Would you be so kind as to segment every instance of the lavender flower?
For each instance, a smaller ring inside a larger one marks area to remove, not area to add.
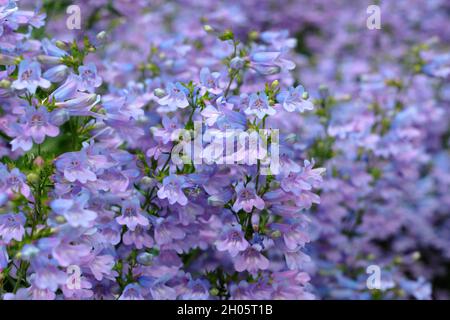
[[[55,160],[56,168],[64,174],[64,178],[71,182],[80,181],[78,182],[85,183],[88,181],[95,181],[97,178],[96,174],[90,168],[85,150],[78,152],[67,152]]]
[[[240,226],[237,225],[233,226],[226,226],[219,239],[215,243],[218,251],[228,251],[231,256],[236,256],[240,252],[245,250],[248,248],[249,244],[245,238]]]
[[[24,236],[25,232],[24,226],[25,222],[25,218],[22,213],[14,214],[11,213],[9,214],[0,215],[0,236],[2,240],[8,243],[13,239],[17,241],[21,241]]]
[[[273,115],[276,113],[275,109],[270,106],[269,103],[267,95],[263,92],[257,94],[254,93],[250,95],[248,104],[248,108],[246,108],[244,112],[248,115],[252,115],[252,114],[256,115],[259,119],[263,119],[266,115]]]
[[[78,89],[82,91],[87,91],[91,93],[92,93],[96,90],[94,89],[100,86],[102,82],[102,78],[97,74],[97,69],[95,65],[91,63],[91,64],[80,66],[79,69],[80,82],[78,86]]]
[[[35,93],[37,88],[40,87],[46,89],[50,87],[51,83],[47,80],[41,77],[41,67],[39,63],[35,61],[26,60],[22,60],[19,65],[18,79],[12,83],[12,88],[19,90],[27,89],[31,94]]]
[[[252,245],[245,250],[239,253],[234,259],[234,266],[237,272],[241,272],[246,270],[251,273],[255,273],[259,270],[265,270],[269,268],[270,262],[265,256],[260,253],[260,247],[257,245]]]
[[[265,205],[264,201],[258,196],[254,188],[255,187],[253,183],[250,183],[245,186],[241,183],[236,186],[237,198],[233,205],[233,210],[237,212],[242,209],[249,213],[253,211],[253,208],[256,208],[260,210],[264,209]]]
[[[157,194],[160,199],[167,199],[171,205],[172,204],[178,203],[183,206],[187,204],[188,200],[182,189],[185,184],[185,179],[181,176],[171,175],[163,179],[163,184],[159,190],[158,190]]]
[[[284,109],[289,112],[297,111],[302,112],[306,110],[313,110],[314,106],[308,99],[308,95],[304,90],[303,86],[300,85],[296,87],[290,87],[286,90],[281,91],[276,97],[278,102],[281,103]]]
[[[89,196],[85,193],[74,199],[56,199],[52,201],[51,206],[52,210],[56,213],[63,216],[71,226],[76,227],[80,226],[84,227],[88,227],[92,225],[92,223],[96,218],[98,214],[94,211],[90,210],[86,208],[89,200]]]
[[[35,143],[40,144],[44,142],[45,136],[56,137],[59,133],[59,129],[54,123],[53,114],[48,112],[46,108],[40,107],[36,110],[28,109],[25,116],[26,122],[24,128],[24,133],[32,137]]]
[[[174,111],[178,108],[186,108],[189,104],[186,94],[188,93],[186,88],[182,86],[179,82],[175,83],[176,84],[170,83],[167,84],[167,90],[168,94],[164,97],[158,100],[158,103],[163,106],[167,106],[169,108],[168,111]]]
[[[213,94],[219,94],[223,91],[222,90],[219,86],[220,73],[216,72],[210,72],[209,68],[202,68],[200,71],[200,82],[203,87],[209,92]]]
[[[135,230],[137,226],[148,226],[149,222],[148,220],[142,213],[139,200],[137,198],[134,198],[123,202],[122,205],[121,215],[118,217],[116,217],[116,221],[121,225],[126,225],[131,231]]]

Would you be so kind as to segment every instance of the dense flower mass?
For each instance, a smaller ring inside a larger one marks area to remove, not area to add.
[[[176,1],[124,0],[64,1],[0,0],[0,299],[20,299],[413,299],[450,298],[450,155],[449,151],[450,125],[450,5],[447,0],[380,1],[380,28],[369,28],[367,2],[315,0],[311,1]],[[72,4],[80,10],[65,10]]]

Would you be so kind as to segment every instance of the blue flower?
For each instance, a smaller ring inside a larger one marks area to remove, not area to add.
[[[9,214],[0,215],[0,236],[7,244],[13,239],[17,241],[21,241],[25,233],[24,225],[25,223],[25,218],[22,213],[16,214],[11,213]]]
[[[63,216],[72,227],[87,227],[91,226],[92,222],[97,218],[97,213],[93,211],[86,208],[89,198],[87,194],[84,193],[74,199],[56,199],[51,202],[50,206],[54,212],[58,214]]]
[[[102,78],[97,74],[97,70],[95,65],[91,63],[91,64],[86,65],[84,66],[80,66],[79,71],[80,83],[78,89],[82,91],[87,91],[91,93],[95,92],[95,88],[99,87],[100,86],[102,82]]]
[[[276,98],[279,103],[281,103],[284,109],[289,112],[297,111],[302,112],[306,110],[312,110],[314,107],[312,102],[308,100],[308,97],[302,85],[298,85],[297,87],[289,87],[288,90],[284,90],[279,93]]]
[[[245,114],[249,115],[254,114],[260,119],[262,119],[267,115],[274,115],[276,112],[269,104],[268,98],[266,94],[267,93],[262,92],[258,94],[254,93],[250,95],[248,104],[248,108],[244,110]]]
[[[169,110],[166,111],[174,111],[178,108],[185,108],[190,105],[187,99],[188,90],[180,83],[176,82],[175,84],[171,83],[167,83],[167,92],[168,94],[164,97],[158,100],[159,104],[164,106],[167,105]]]
[[[200,82],[203,87],[209,92],[216,95],[221,93],[223,89],[219,88],[219,83],[220,73],[216,72],[210,72],[209,68],[205,67],[201,69],[200,74]]]
[[[169,176],[164,178],[162,187],[158,190],[157,194],[158,198],[163,199],[167,199],[171,205],[177,203],[184,206],[188,203],[188,200],[184,193],[182,189],[185,183],[185,179],[183,177],[174,175]]]
[[[47,80],[41,77],[41,68],[39,63],[34,61],[26,60],[22,60],[19,65],[18,77],[19,78],[12,83],[12,88],[19,90],[27,89],[33,95],[36,91],[37,87],[41,87],[45,89],[50,87],[51,83]]]

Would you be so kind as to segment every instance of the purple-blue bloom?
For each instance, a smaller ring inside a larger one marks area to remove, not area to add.
[[[41,67],[39,63],[35,61],[26,60],[22,60],[19,65],[18,77],[19,78],[12,83],[12,88],[19,90],[27,89],[29,93],[34,94],[39,86],[44,89],[50,88],[51,82],[41,77]]]

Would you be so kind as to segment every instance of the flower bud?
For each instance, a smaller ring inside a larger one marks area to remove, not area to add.
[[[279,86],[279,82],[278,80],[274,80],[271,85],[271,89],[274,90]]]
[[[15,57],[7,55],[1,54],[0,55],[0,65],[15,65],[17,61],[17,59]]]
[[[64,41],[58,40],[55,43],[56,47],[58,47],[60,49],[65,51],[69,49],[68,45]]]
[[[275,230],[275,231],[271,233],[271,237],[273,238],[277,238],[281,237],[281,232],[279,230]]]
[[[105,40],[107,35],[105,31],[103,31],[99,32],[96,36],[96,39],[100,41],[101,41]]]
[[[398,256],[394,258],[393,261],[394,264],[398,265],[402,264],[403,260],[402,257]]]
[[[66,220],[62,215],[61,217],[60,215],[56,217],[55,220],[56,222],[61,224],[66,222]]]
[[[53,56],[45,55],[38,55],[37,58],[37,60],[41,63],[49,65],[60,65],[61,63],[61,59],[62,58]]]
[[[215,195],[208,197],[208,205],[217,207],[225,205],[225,203],[223,199],[219,196]]]
[[[258,232],[259,228],[260,219],[260,215],[257,213],[253,213],[251,217],[251,221],[252,225],[254,231]]]
[[[144,189],[148,189],[156,184],[156,180],[147,176],[145,176],[140,180],[140,184]]]
[[[136,259],[138,263],[139,263],[146,266],[150,265],[152,263],[154,256],[153,254],[147,252],[143,252],[138,255]]]
[[[211,290],[209,291],[212,296],[217,296],[219,294],[219,290],[216,288],[211,288],[213,289],[209,289]]]
[[[36,157],[34,161],[33,162],[33,163],[36,167],[41,168],[43,167],[45,163],[44,159],[40,156],[39,156],[37,157]]]
[[[4,79],[0,81],[0,88],[6,89],[10,88],[11,84],[11,82],[9,80],[5,79]]]
[[[259,37],[259,33],[256,31],[252,31],[248,34],[249,40],[254,41],[258,39]]]
[[[27,181],[31,183],[38,183],[39,181],[39,175],[35,174],[37,173],[32,172],[27,175]]]
[[[307,100],[309,97],[309,93],[305,91],[304,93],[303,91],[302,98],[302,99]]]
[[[215,31],[214,30],[210,25],[204,25],[203,28],[207,33],[211,33]]]
[[[165,90],[161,88],[156,88],[154,91],[155,96],[159,98],[161,98],[165,96],[166,94]]]
[[[234,35],[232,31],[228,29],[224,31],[219,37],[220,40],[224,41],[228,40],[232,40],[234,39]]]
[[[412,255],[413,260],[417,261],[420,260],[421,256],[421,253],[419,251],[415,251]]]
[[[230,67],[233,69],[238,70],[243,68],[245,64],[245,60],[239,57],[234,57],[230,62]]]

